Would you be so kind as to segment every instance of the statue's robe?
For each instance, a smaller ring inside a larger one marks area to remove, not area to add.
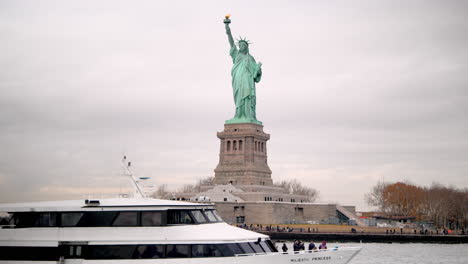
[[[230,51],[230,54],[233,60],[233,65],[231,73],[232,77],[232,83],[234,99],[236,107],[236,112],[234,118],[226,122],[229,123],[242,123],[244,122],[261,124],[261,122],[256,119],[256,98],[255,83],[259,82],[261,78],[261,73],[260,68],[253,57],[249,53],[245,54],[240,52],[234,44]]]

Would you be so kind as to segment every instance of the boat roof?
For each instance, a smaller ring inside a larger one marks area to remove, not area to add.
[[[163,210],[179,208],[212,208],[215,206],[211,204],[192,203],[179,201],[145,198],[114,198],[112,199],[88,199],[92,202],[87,204],[85,199],[79,200],[46,201],[38,202],[16,203],[0,204],[0,212],[30,212],[34,211],[41,212],[70,211],[98,211],[107,210],[105,211],[114,210]]]

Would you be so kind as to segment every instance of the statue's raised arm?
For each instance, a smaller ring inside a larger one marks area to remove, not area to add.
[[[228,18],[231,16],[227,15],[226,16],[224,22],[225,23],[226,33],[228,36],[228,40],[231,48],[235,45],[231,32],[229,25],[231,22],[232,21]]]
[[[229,53],[232,58],[233,66],[231,71],[234,100],[236,107],[236,112],[234,118],[226,121],[226,124],[245,123],[263,124],[256,119],[256,92],[255,83],[260,82],[262,74],[261,63],[257,63],[253,57],[249,52],[249,40],[241,38],[235,44],[229,25],[231,23],[230,16],[226,15],[224,21],[230,47],[230,51]]]

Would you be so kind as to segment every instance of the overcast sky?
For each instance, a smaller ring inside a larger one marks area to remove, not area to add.
[[[0,8],[0,202],[81,198],[90,193],[98,194],[116,192],[127,183],[120,176],[121,155],[125,152],[132,161],[137,175],[151,177],[156,185],[169,184],[173,189],[211,175],[218,161],[219,141],[215,135],[234,114],[230,72],[229,46],[222,21],[225,14],[231,13],[233,36],[245,36],[251,41],[250,52],[263,66],[263,79],[257,86],[257,117],[271,136],[268,146],[269,161],[274,181],[296,178],[305,184],[320,191],[322,202],[337,202],[367,210],[363,195],[381,179],[389,182],[407,180],[422,186],[436,182],[461,188],[468,187],[468,38],[467,1],[148,1],[3,1]]]

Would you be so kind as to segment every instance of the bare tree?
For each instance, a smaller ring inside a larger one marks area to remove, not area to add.
[[[291,194],[308,196],[307,197],[307,201],[309,202],[313,202],[317,200],[319,196],[319,192],[315,189],[302,185],[296,178],[292,180],[287,181],[283,181],[273,184],[277,187],[279,187],[283,188]]]
[[[447,193],[449,192],[447,188],[437,183],[433,183],[429,188],[425,188],[425,192],[423,202],[423,212],[428,220],[432,221],[436,226],[443,226],[446,218],[444,209],[447,205],[446,206],[446,201]]]
[[[171,198],[171,193],[168,189],[166,184],[162,184],[164,185],[159,185],[159,186],[155,192],[154,191],[153,197],[156,198],[163,199],[167,199]]]
[[[214,177],[212,176],[208,176],[210,177],[207,177],[200,179],[198,185],[213,185],[214,183]]]
[[[388,184],[384,183],[383,181],[379,181],[372,189],[369,193],[365,194],[365,199],[368,204],[372,206],[376,207],[382,212],[386,212],[387,210],[387,206],[385,202],[384,195],[384,191],[386,187]]]
[[[193,193],[197,192],[197,188],[196,185],[188,184],[183,185],[180,189],[179,188],[177,192],[180,193]]]
[[[407,183],[400,182],[388,184],[379,181],[373,188],[371,192],[366,195],[366,200],[369,205],[375,206],[388,215],[398,215],[413,216],[420,220],[424,220],[433,222],[435,226],[440,227],[456,229],[463,229],[467,227],[468,217],[468,189],[461,190],[451,186],[447,187],[437,183],[433,183],[430,187],[422,187]]]
[[[178,189],[178,191],[176,192],[183,193],[194,193],[201,192],[201,186],[206,185],[213,185],[214,183],[214,177],[207,177],[199,180],[198,183],[194,184],[185,184],[182,188]]]

